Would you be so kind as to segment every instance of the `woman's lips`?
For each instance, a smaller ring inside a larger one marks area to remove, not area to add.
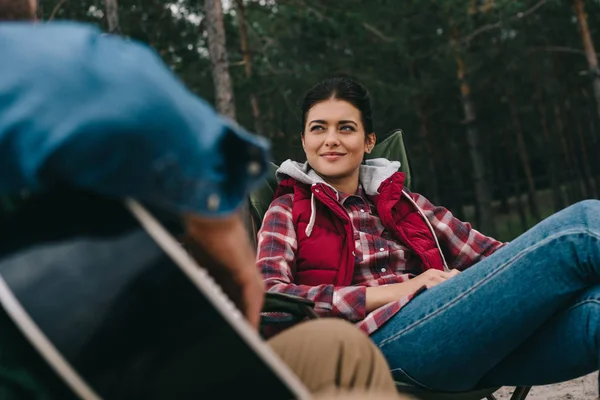
[[[325,153],[320,156],[322,157],[329,161],[334,161],[338,160],[344,156],[346,154],[340,153]]]

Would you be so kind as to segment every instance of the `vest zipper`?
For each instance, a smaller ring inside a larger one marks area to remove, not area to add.
[[[441,256],[443,262],[443,266],[445,271],[449,271],[450,270],[448,266],[441,248],[434,230],[431,224],[415,201],[403,190],[402,193],[415,207],[422,218],[426,223],[430,230],[434,239],[438,250]]]
[[[336,200],[326,191],[322,191],[325,196],[336,203],[336,204],[342,212],[349,226],[351,231],[349,236],[347,240],[352,245],[353,249],[350,255],[349,255],[353,261],[352,266],[352,273],[350,277],[350,282],[352,281],[352,277],[354,273],[354,264],[356,263],[356,259],[353,232],[354,234],[354,227],[351,219],[344,207],[339,203],[339,195],[337,191],[335,191],[336,195]],[[344,285],[347,286],[349,285]]]

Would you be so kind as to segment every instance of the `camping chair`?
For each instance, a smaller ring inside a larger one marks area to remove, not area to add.
[[[306,299],[295,296],[276,293],[267,293],[263,312],[268,313],[272,312],[283,313],[291,317],[285,321],[292,319],[318,318],[313,308],[314,303]],[[400,171],[406,174],[405,186],[410,189],[412,182],[412,173],[402,130],[395,130],[385,139],[376,145],[368,158],[385,158],[401,162]],[[263,185],[250,195],[249,216],[254,241],[263,218],[273,198],[277,185],[275,174],[277,168],[276,164],[271,164],[269,173]],[[439,393],[426,390],[400,382],[396,382],[398,391],[402,393],[412,394],[420,399],[429,400],[468,400],[495,399],[493,393],[499,388],[490,388],[461,393]],[[524,400],[531,387],[517,387],[510,400]]]

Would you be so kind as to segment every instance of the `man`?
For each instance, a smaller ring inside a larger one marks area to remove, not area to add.
[[[86,189],[110,197],[130,196],[183,215],[189,235],[221,269],[216,275],[252,326],[257,327],[263,300],[263,285],[242,220],[236,211],[249,191],[260,179],[266,167],[268,145],[233,124],[218,117],[207,104],[190,93],[170,72],[153,52],[141,45],[114,37],[103,37],[97,30],[73,24],[42,25],[0,24],[0,48],[3,54],[0,67],[0,193],[13,193],[25,190],[41,191],[57,183]],[[313,393],[329,394],[353,390],[393,396],[395,389],[385,360],[367,337],[348,324],[337,321],[319,321],[303,324],[273,339],[272,346]],[[10,375],[0,375],[5,385],[19,386],[23,382],[11,381]]]

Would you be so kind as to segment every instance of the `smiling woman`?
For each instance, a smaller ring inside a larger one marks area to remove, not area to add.
[[[470,224],[456,219],[447,209],[432,204],[427,198],[404,187],[405,175],[398,171],[399,163],[383,159],[362,160],[375,144],[368,91],[361,85],[348,79],[338,78],[322,81],[307,93],[302,110],[302,142],[308,163],[283,162],[277,172],[279,185],[258,235],[258,262],[268,291],[291,294],[313,301],[317,315],[346,319],[371,336],[388,361],[397,382],[443,392],[457,392],[489,387],[547,384],[571,379],[599,369],[600,351],[600,201],[581,202],[548,218],[508,245],[475,231]]]

